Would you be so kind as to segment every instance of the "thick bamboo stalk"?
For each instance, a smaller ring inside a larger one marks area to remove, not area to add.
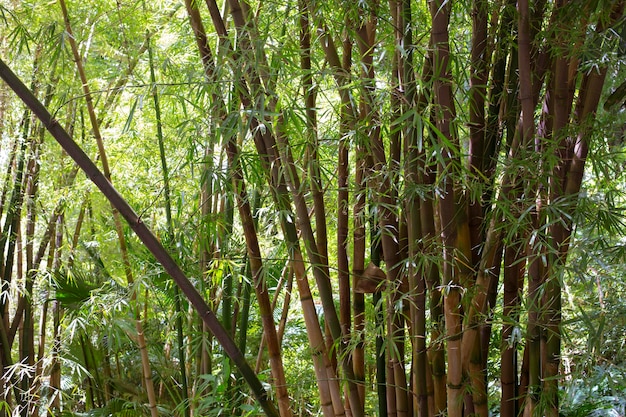
[[[335,371],[331,364],[330,359],[327,352],[316,309],[308,282],[302,257],[300,251],[294,251],[291,262],[299,292],[305,323],[307,330],[307,335],[311,349],[311,354],[314,364],[314,369],[320,393],[321,406],[324,417],[336,416],[337,417],[345,416],[345,410],[340,395],[340,390],[336,378],[328,378],[328,376],[335,373]]]
[[[263,325],[268,343],[272,373],[277,390],[281,416],[290,416],[291,412],[280,351],[265,281],[262,275],[262,266],[258,242],[243,180],[243,176],[240,166],[239,155],[234,136],[230,134],[228,140],[228,147],[229,161],[234,170],[233,179],[238,199],[238,205],[240,216],[244,225],[244,232],[246,237],[248,253],[258,299],[262,309]],[[187,8],[201,53],[206,74],[209,79],[214,79],[214,67],[212,61],[212,54],[206,41],[206,36],[204,32],[197,8],[187,1]],[[225,119],[225,108],[222,100],[214,92],[214,100],[222,119]],[[216,25],[221,36],[226,36],[225,27],[220,17]]]
[[[523,276],[525,268],[524,255],[515,245],[506,245],[504,259],[504,305],[503,309],[504,323],[502,332],[501,361],[501,384],[502,388],[501,403],[501,416],[518,416],[519,412],[518,401],[519,389],[517,347],[521,340],[521,330],[519,326],[519,307],[521,303],[521,289],[518,284]]]
[[[490,178],[485,168],[490,166],[489,161],[495,157],[495,148],[488,149],[486,141],[485,99],[487,95],[488,59],[492,52],[487,50],[487,36],[488,2],[484,0],[472,0],[472,35],[469,104],[470,131],[469,158],[468,162],[470,173],[475,175],[475,181],[489,184]],[[477,198],[469,202],[469,215],[468,224],[470,228],[471,249],[472,253],[471,264],[473,268],[477,268],[480,257],[480,250],[484,237],[483,223],[484,217],[483,202]]]
[[[280,131],[276,137],[281,154],[280,160],[285,164],[286,171],[285,186],[274,186],[281,194],[285,192],[287,183],[295,204],[298,221],[309,259],[312,265],[313,274],[316,280],[322,303],[325,320],[334,342],[339,344],[339,354],[342,358],[342,368],[348,383],[350,405],[354,417],[362,417],[358,388],[355,382],[352,358],[346,354],[346,344],[342,334],[341,325],[333,301],[328,264],[323,264],[318,254],[316,240],[308,214],[308,209],[304,193],[301,187],[299,178],[290,149],[285,136]],[[290,242],[295,247],[297,240],[294,222],[286,222],[285,225],[294,231],[287,234]],[[274,155],[273,166],[277,168],[278,158]],[[278,207],[283,210],[290,208],[283,203]],[[265,152],[257,144],[258,150],[261,155]],[[278,126],[283,125],[279,120]],[[272,177],[277,178],[276,172]],[[287,197],[283,195],[283,200]],[[277,145],[269,147],[273,148]],[[296,240],[292,240],[295,236]]]
[[[463,375],[461,351],[461,283],[458,274],[454,272],[456,261],[455,249],[457,244],[456,203],[453,180],[451,177],[442,184],[441,196],[439,200],[439,212],[441,224],[441,235],[443,247],[443,262],[444,307],[446,328],[448,369],[447,370],[447,398],[448,416],[453,417],[461,417],[463,409]],[[454,144],[451,128],[451,122],[454,116],[454,105],[451,88],[451,77],[449,65],[449,38],[448,29],[451,6],[450,2],[433,1],[431,5],[432,27],[432,37],[434,52],[433,62],[434,74],[435,119],[437,130]],[[455,151],[442,144],[440,149],[442,162],[438,166],[439,175],[450,175]]]
[[[444,327],[444,316],[441,299],[442,294],[440,289],[441,279],[439,267],[437,263],[431,259],[435,251],[440,248],[436,237],[434,201],[434,192],[429,192],[426,199],[420,201],[420,221],[423,243],[423,250],[427,255],[424,267],[426,284],[429,297],[430,316],[434,323],[433,329],[430,333],[429,360],[433,390],[433,397],[434,415],[444,413],[447,407],[447,400],[445,354],[445,349],[441,340]],[[431,186],[434,182],[434,174],[431,167],[424,167],[423,183]]]
[[[319,287],[326,320],[334,341],[339,341],[341,337],[341,327],[332,297],[332,290],[330,286],[328,264],[323,263],[318,252],[317,245],[308,213],[308,208],[300,187],[300,183],[297,172],[293,170],[293,161],[288,150],[288,155],[279,156],[276,147],[276,138],[264,123],[265,129],[261,129],[260,124],[264,122],[253,117],[250,124],[250,129],[254,134],[254,140],[265,170],[269,173],[271,187],[276,204],[282,213],[291,213],[290,199],[285,178],[289,178],[298,217],[308,256],[313,266],[313,272]],[[343,367],[348,383],[351,403],[358,404],[358,394],[354,381],[351,359],[348,355],[344,355]],[[295,254],[298,250],[298,240],[293,221],[289,220],[291,216],[282,215],[281,222]],[[240,98],[245,108],[254,108],[245,80],[240,80]],[[253,88],[258,94],[262,94],[261,89],[260,79],[254,68],[250,68],[249,74]],[[215,27],[221,35],[225,27],[220,15],[212,13]],[[288,175],[283,176],[279,168],[286,161]],[[241,57],[237,51],[232,51],[235,58]],[[340,343],[340,353],[344,348],[344,344]],[[281,126],[283,122],[279,120],[278,125]],[[327,377],[334,378],[330,373]],[[270,109],[273,104],[270,99]],[[212,11],[216,7],[209,7]]]
[[[279,396],[279,405],[281,416],[287,416],[291,415],[288,396],[278,341],[276,337],[276,330],[271,312],[267,289],[264,290],[265,282],[261,274],[260,252],[256,243],[257,251],[252,247],[256,236],[247,197],[241,194],[243,185],[243,175],[239,167],[239,160],[238,151],[234,142],[234,138],[231,134],[228,144],[229,159],[231,164],[235,164],[236,183],[235,188],[240,198],[238,206],[242,219],[250,218],[250,222],[247,226],[246,238],[248,245],[248,251],[252,250],[256,254],[249,253],[253,277],[255,277],[255,286],[260,303],[267,308],[262,311],[264,327],[268,341],[268,347],[270,351],[270,362],[272,366],[272,371]],[[201,53],[206,74],[209,79],[214,79],[214,67],[211,59],[212,55],[206,40],[206,36],[204,32],[197,8],[187,1],[187,8]],[[225,26],[218,12],[214,17],[214,5],[207,2],[219,34],[223,37],[227,36]],[[222,99],[213,93],[221,120],[225,119],[225,109]],[[241,205],[244,199],[247,205],[247,209]]]
[[[365,269],[365,257],[366,241],[365,226],[366,228],[365,195],[366,184],[365,175],[365,161],[363,157],[365,155],[365,151],[363,147],[357,147],[356,153],[357,157],[355,180],[356,188],[354,193],[353,218],[353,245],[352,268],[353,283],[352,287],[353,295],[353,327],[355,336],[357,339],[355,348],[353,354],[353,364],[355,376],[359,384],[359,392],[363,406],[365,399],[365,323],[366,318],[365,313],[365,298],[364,294],[355,291],[358,277],[362,276]]]
[[[528,259],[528,275],[529,279],[527,299],[528,316],[526,348],[528,351],[528,384],[523,413],[523,417],[534,417],[538,405],[541,389],[541,363],[540,340],[541,335],[539,295],[540,295],[540,288],[543,283],[543,269],[541,263],[541,254],[538,241],[535,245],[528,245],[527,253]],[[535,219],[535,227],[537,226]]]
[[[355,186],[354,195],[352,234],[353,239],[352,274],[353,280],[352,284],[353,300],[352,306],[353,312],[353,327],[356,340],[353,356],[354,361],[353,365],[356,379],[359,383],[359,391],[362,407],[364,407],[366,391],[365,380],[365,342],[366,338],[365,331],[366,326],[365,303],[365,295],[357,290],[359,279],[363,276],[365,269],[366,233],[366,200],[368,180],[368,175],[371,171],[372,160],[368,145],[359,140],[355,147],[355,169],[354,180]],[[346,130],[353,130],[357,121],[351,103],[342,101],[341,114],[345,123],[341,126]],[[352,65],[352,58],[353,42],[350,36],[346,34],[343,43],[343,52],[342,72],[349,72]],[[352,28],[355,24],[352,18],[346,15],[346,26]],[[385,403],[384,398],[379,398],[379,404]],[[377,378],[384,378],[384,375],[377,374]],[[383,408],[379,405],[379,409]]]
[[[559,221],[555,221],[551,231],[553,249],[557,251],[551,263],[552,271],[546,281],[544,301],[546,334],[545,349],[545,363],[543,367],[544,390],[547,407],[545,413],[549,416],[558,416],[559,411],[558,388],[558,379],[561,351],[561,298],[560,267],[565,264],[572,231],[569,216],[565,216]],[[558,182],[553,185],[552,200],[558,201],[558,197],[564,195],[565,199],[579,192],[582,182],[582,175],[588,151],[588,139],[591,125],[590,116],[596,112],[607,72],[606,65],[585,75],[579,96],[582,104],[577,135],[572,156],[562,145],[559,154],[564,161],[573,158],[568,170],[562,164],[555,169],[554,177]],[[554,127],[555,135],[565,141],[565,133],[560,133],[566,129],[571,109],[570,103],[573,98],[568,67],[568,59],[562,56],[557,59],[554,84],[555,92]],[[599,33],[623,18],[625,1],[617,1],[613,6],[604,22],[600,20],[595,28]],[[568,22],[561,22],[562,27]]]

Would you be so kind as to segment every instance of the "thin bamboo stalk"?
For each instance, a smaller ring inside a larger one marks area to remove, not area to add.
[[[231,165],[233,186],[236,191],[237,204],[246,240],[249,260],[261,316],[270,359],[271,367],[278,398],[281,417],[287,417],[292,415],[290,407],[289,397],[285,380],[284,369],[273,316],[273,311],[269,298],[269,292],[263,270],[263,266],[260,249],[241,168],[239,164],[239,155],[232,138],[228,145],[229,161]]]
[[[150,41],[150,36],[147,31],[145,42],[147,46],[149,60],[150,74],[150,78],[152,86],[152,95],[156,121],[157,135],[163,180],[163,187],[166,217],[166,224],[169,240],[173,239],[174,233],[174,228],[172,218],[170,183],[169,172],[165,152],[159,95],[156,84],[156,75],[154,65],[154,56]],[[181,305],[181,297],[179,289],[176,285],[174,288],[175,306],[176,317],[175,322],[177,338],[180,375],[181,381],[183,413],[185,417],[190,417],[188,384],[186,371],[187,363],[184,344],[183,321],[183,313]]]
[[[93,134],[98,147],[98,152],[102,165],[105,178],[110,182],[111,180],[111,172],[109,167],[108,158],[105,149],[89,85],[78,49],[76,40],[72,31],[68,10],[64,0],[59,0],[63,15],[66,29],[73,56],[81,81]],[[152,417],[158,417],[158,412],[149,359],[145,337],[139,309],[137,305],[134,306],[135,321],[135,325],[137,333],[137,343],[140,353],[142,368],[142,372],[145,383],[145,387],[148,398],[149,407]],[[115,207],[112,207],[113,216],[125,273],[128,285],[133,286],[134,280],[121,219]],[[132,296],[132,301],[136,303],[136,295],[134,292]]]
[[[59,357],[61,350],[61,328],[60,328],[63,311],[59,301],[55,299],[52,306],[53,324],[53,343],[51,351],[51,358],[49,382],[51,393],[50,410],[55,413],[60,412],[61,386],[61,366]],[[61,256],[63,237],[64,214],[60,213],[55,220],[55,236],[51,237],[50,246],[50,252],[52,255],[52,271],[56,272],[60,269],[61,263]],[[41,122],[47,127],[45,122]]]

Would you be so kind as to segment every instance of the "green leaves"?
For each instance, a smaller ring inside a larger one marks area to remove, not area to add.
[[[84,272],[77,270],[60,271],[53,274],[52,279],[53,288],[55,289],[55,299],[62,303],[65,308],[78,309],[84,303],[90,299],[93,292],[101,287],[93,277]]]

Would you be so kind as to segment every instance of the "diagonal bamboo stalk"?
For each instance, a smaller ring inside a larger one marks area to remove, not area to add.
[[[80,167],[126,221],[139,238],[166,270],[185,294],[191,303],[236,365],[248,383],[258,401],[268,417],[278,417],[278,413],[274,405],[268,398],[267,393],[240,351],[224,329],[215,315],[209,308],[205,301],[169,254],[155,236],[105,176],[51,115],[48,111],[1,59],[0,61],[0,76],[41,121],[50,133]]]
[[[340,353],[343,357],[342,365],[348,384],[350,401],[358,411],[360,402],[354,378],[351,357],[343,354],[346,347],[342,339],[341,325],[334,304],[330,282],[328,263],[324,263],[319,253],[315,235],[309,218],[307,205],[297,172],[294,168],[286,137],[280,133],[274,134],[268,127],[267,120],[255,116],[249,123],[256,147],[269,178],[272,191],[279,210],[283,213],[291,213],[291,199],[295,203],[296,211],[308,257],[313,266],[313,274],[317,282],[326,320],[334,342],[338,343]],[[275,108],[275,96],[266,97],[258,70],[250,65],[247,72],[249,83],[246,79],[239,80],[240,100],[246,109],[257,109],[257,103],[269,98],[269,109]],[[300,250],[295,224],[283,215],[281,220],[295,257]],[[223,39],[227,36],[224,23],[220,15],[216,13],[217,7],[214,1],[207,0],[215,28]],[[239,49],[230,51],[236,60],[241,59],[241,51]],[[244,38],[243,45],[249,45],[249,37],[244,32],[240,37]],[[282,126],[284,122],[280,116],[277,125]],[[236,23],[241,31],[244,22]],[[286,150],[287,154],[279,154],[279,149]],[[363,414],[355,412],[355,416],[359,417]],[[283,165],[286,175],[282,175]],[[231,0],[231,8],[235,5]],[[291,189],[291,196],[288,189]]]
[[[246,238],[249,260],[255,284],[255,289],[262,309],[263,325],[267,340],[271,367],[275,385],[277,389],[279,409],[282,416],[291,416],[291,411],[280,350],[268,294],[265,281],[255,229],[247,196],[242,194],[245,190],[242,170],[240,166],[239,155],[234,133],[229,130],[225,130],[229,160],[234,173],[233,182],[238,198],[238,207],[240,216],[246,227],[244,229]],[[206,34],[200,18],[199,10],[188,0],[186,6],[191,23],[201,55],[206,77],[212,81],[215,77],[214,67],[211,50],[206,40]],[[226,108],[222,97],[214,92],[212,96],[214,103],[217,107],[218,117],[223,121],[226,117]],[[222,40],[226,41],[227,37],[226,29],[220,16],[215,25]]]

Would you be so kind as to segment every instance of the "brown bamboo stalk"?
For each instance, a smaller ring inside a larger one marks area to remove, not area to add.
[[[441,224],[441,235],[443,247],[443,263],[444,307],[446,327],[447,351],[448,366],[447,375],[447,408],[449,417],[461,417],[463,408],[463,375],[461,351],[461,303],[460,282],[458,274],[454,273],[455,263],[455,247],[457,243],[457,225],[455,220],[456,202],[453,180],[450,178],[442,184],[442,195],[439,200],[439,213]],[[450,2],[433,1],[430,6],[432,19],[432,37],[434,52],[434,89],[436,126],[440,133],[454,143],[450,124],[454,116],[454,107],[451,88],[451,77],[449,65],[449,39],[448,28],[451,6]],[[451,169],[455,151],[442,144],[441,154],[443,162],[438,165],[439,175],[448,175]]]
[[[290,416],[291,412],[280,351],[268,295],[264,277],[262,277],[262,266],[256,233],[247,197],[241,192],[245,193],[245,187],[243,181],[243,176],[240,166],[238,151],[234,136],[230,134],[228,145],[229,161],[234,170],[233,181],[238,194],[238,206],[241,218],[244,223],[244,230],[246,237],[249,258],[258,298],[262,308],[263,325],[267,340],[273,377],[278,392],[279,408],[281,416]],[[201,53],[206,74],[209,79],[215,79],[211,50],[206,42],[206,36],[200,18],[198,9],[188,1],[186,5]],[[225,117],[225,107],[222,100],[214,93],[213,97],[222,121]],[[227,36],[221,17],[216,25],[220,30],[222,36]]]
[[[389,370],[393,371],[394,381],[389,380],[388,387],[394,388],[388,392],[388,412],[390,416],[405,416],[408,412],[408,394],[406,376],[402,357],[404,350],[404,321],[402,315],[395,310],[401,296],[400,288],[402,280],[401,267],[399,225],[398,219],[399,213],[393,212],[397,192],[393,186],[399,167],[399,131],[392,133],[389,162],[387,158],[381,136],[379,115],[374,98],[375,85],[373,59],[375,51],[375,5],[371,4],[367,16],[360,7],[361,18],[356,38],[361,58],[363,89],[363,98],[361,102],[359,112],[366,134],[369,138],[374,162],[373,169],[376,173],[386,173],[374,179],[376,188],[383,253],[391,297],[387,304],[387,311],[389,346],[396,346],[388,352]],[[397,69],[394,73],[397,80]],[[391,396],[396,400],[391,402]]]
[[[352,361],[351,357],[346,354],[346,345],[343,336],[339,319],[333,301],[328,264],[322,263],[317,251],[316,239],[309,219],[307,205],[300,181],[286,136],[280,130],[276,136],[277,144],[272,146],[270,141],[270,148],[278,147],[281,154],[280,160],[284,163],[287,172],[284,180],[286,186],[274,185],[274,188],[282,194],[288,185],[294,200],[299,225],[318,288],[322,302],[325,320],[334,342],[339,344],[339,354],[342,359],[342,368],[348,383],[350,407],[355,417],[362,417],[358,389],[355,383]],[[288,240],[293,247],[297,247],[297,239],[293,222],[289,222],[284,225],[294,230],[287,234]],[[262,144],[257,143],[259,154],[264,154]],[[277,168],[278,158],[274,155],[273,166]],[[288,208],[283,201],[281,208],[283,210]],[[283,196],[281,200],[276,200],[280,203],[287,196]],[[283,122],[279,121],[277,126],[282,126]],[[275,173],[272,178],[278,178]]]
[[[512,50],[511,31],[514,24],[515,6],[515,0],[504,0],[500,13],[496,8],[492,21],[493,30],[487,51],[488,55],[493,56],[493,64],[491,70],[489,96],[488,100],[489,106],[486,124],[485,141],[483,161],[483,176],[488,179],[486,190],[483,194],[483,217],[486,217],[491,210],[495,187],[495,171],[498,152],[503,149],[502,141],[505,130],[500,127],[504,125],[507,129],[517,120],[515,107],[507,116],[503,114],[506,110],[507,96],[516,97],[515,91],[517,84],[516,79],[506,79],[507,57],[511,57],[510,67],[516,68],[517,56]],[[481,356],[483,369],[487,369],[487,361],[489,353],[489,345],[487,341],[491,339],[492,322],[488,320],[480,325],[480,335],[482,352]],[[487,318],[492,310],[497,298],[497,279],[492,279],[487,290]],[[498,276],[500,266],[500,255],[490,267],[493,277]],[[506,88],[506,81],[512,87]],[[488,63],[490,58],[486,58]],[[512,92],[507,94],[507,90]],[[502,251],[497,251],[501,255]],[[512,120],[511,124],[508,120]]]
[[[51,358],[49,382],[51,393],[50,409],[54,412],[60,412],[61,384],[61,367],[59,357],[61,350],[61,330],[60,326],[63,313],[59,300],[54,300],[52,308],[53,322],[53,343],[51,351]],[[52,270],[56,272],[59,270],[61,263],[61,253],[63,238],[63,230],[64,216],[62,212],[55,218],[55,236],[51,237],[50,246],[50,252],[53,258],[52,265]],[[46,123],[42,121],[43,125],[47,127]]]
[[[428,371],[426,316],[426,275],[428,271],[427,262],[418,261],[418,254],[423,251],[420,202],[421,198],[407,186],[408,198],[406,209],[409,269],[408,282],[413,359],[411,383],[413,387],[410,391],[413,398],[413,413],[422,416],[429,416],[428,391],[429,381],[432,388],[432,377]],[[414,44],[412,26],[406,23],[412,21],[411,1],[405,0],[400,2],[390,1],[390,8],[398,10],[392,14],[396,31],[396,57],[400,82],[398,96],[404,91],[404,99],[401,112],[416,110],[421,113],[424,107],[425,95],[417,96],[414,64],[413,59],[413,48],[408,48],[404,53],[400,53],[402,46]],[[423,162],[423,149],[420,143],[423,137],[423,129],[413,128],[411,123],[407,123],[402,130],[404,137],[404,156],[407,184],[411,187],[422,182]],[[430,71],[429,61],[426,59],[423,72],[427,79]]]
[[[523,412],[524,417],[533,417],[539,402],[539,398],[541,390],[541,363],[540,340],[541,335],[540,318],[539,294],[540,288],[543,283],[543,269],[541,263],[541,255],[538,241],[533,245],[529,244],[527,249],[528,265],[528,292],[527,296],[528,314],[526,345],[528,352],[528,381]],[[534,227],[537,228],[537,220],[533,219]]]
[[[304,263],[301,255],[299,251],[294,251],[291,262],[299,292],[308,337],[318,385],[322,410],[324,417],[334,416],[339,417],[346,415],[340,395],[340,390],[336,378],[328,378],[329,375],[334,375],[335,371],[331,364],[326,348],[323,335],[319,323],[316,309],[308,282]]]
[[[358,279],[363,275],[365,268],[366,230],[366,199],[368,178],[367,174],[371,168],[371,155],[368,150],[368,146],[359,140],[356,144],[355,155],[355,183],[353,213],[353,226],[352,230],[353,238],[352,274],[353,278],[352,287],[353,301],[352,305],[355,346],[353,354],[354,362],[354,372],[359,384],[359,394],[361,398],[361,405],[364,409],[366,392],[365,379],[365,342],[366,338],[365,331],[366,326],[365,303],[365,295],[356,290]],[[352,64],[352,47],[353,43],[350,36],[346,34],[344,39],[342,72],[349,72]],[[351,126],[346,126],[346,129],[354,129],[354,115],[350,103],[342,102],[342,120],[352,120]],[[346,14],[346,25],[352,29],[355,23],[353,19]],[[379,405],[384,399],[378,398]],[[382,378],[378,374],[376,378]]]
[[[445,353],[445,349],[442,339],[445,322],[444,321],[443,303],[441,301],[441,286],[440,265],[432,259],[440,257],[441,243],[437,236],[434,183],[435,185],[436,169],[435,164],[425,158],[425,147],[422,146],[422,152],[419,159],[419,183],[425,186],[428,191],[424,193],[420,202],[420,224],[422,236],[422,252],[426,255],[423,268],[428,296],[428,302],[431,320],[433,320],[434,326],[430,333],[430,345],[427,352],[428,365],[427,374],[427,380],[429,411],[429,417],[446,412],[447,407],[447,399]],[[433,100],[433,54],[431,46],[431,52],[425,56],[422,72],[422,82],[425,86],[416,100],[417,108],[423,112],[428,103]],[[431,141],[435,142],[434,133],[429,127],[422,135],[429,135]],[[431,109],[430,120],[431,125],[436,125]],[[432,35],[430,41],[432,47]]]
[[[273,316],[273,310],[270,302],[266,279],[264,273],[259,243],[246,189],[239,157],[239,152],[236,146],[235,138],[231,137],[227,146],[228,157],[231,168],[231,174],[234,188],[236,192],[237,204],[246,242],[247,252],[263,325],[264,332],[270,359],[271,368],[277,395],[279,408],[281,417],[288,417],[292,416],[280,349]]]
[[[340,341],[342,333],[339,319],[333,301],[328,264],[323,262],[318,251],[318,247],[308,213],[309,213],[298,175],[295,169],[286,138],[281,134],[276,135],[270,130],[264,121],[259,120],[255,117],[251,120],[250,129],[253,133],[255,144],[265,169],[269,174],[271,188],[278,207],[283,213],[291,212],[289,193],[287,189],[288,181],[296,208],[297,217],[302,231],[302,235],[309,259],[313,266],[313,271],[322,301],[326,322],[335,342]],[[358,394],[354,379],[351,359],[348,355],[344,355],[342,364],[349,388],[350,403],[359,404]],[[261,80],[255,68],[250,67],[248,72],[249,82],[255,94],[263,96]],[[242,104],[247,108],[254,108],[246,80],[240,80],[239,92]],[[294,229],[286,234],[293,248],[297,247],[297,237],[293,222],[287,221],[287,217],[283,216],[282,220],[285,230]],[[211,12],[218,34],[225,27],[220,17]],[[277,142],[283,150],[287,149],[287,154],[279,155],[277,149]],[[285,163],[287,175],[283,176],[280,169]],[[242,58],[238,51],[233,51],[234,58]],[[280,116],[277,125],[280,129],[284,122]],[[340,345],[340,353],[346,350],[343,341]],[[269,109],[275,104],[274,99],[270,98]],[[213,0],[211,10],[216,9]],[[265,129],[259,128],[262,122]],[[355,416],[360,417],[360,413]]]
[[[291,268],[288,263],[283,269],[280,277],[276,285],[273,297],[271,301],[271,310],[272,312],[276,310],[283,287],[287,284],[284,282],[290,280],[292,273]],[[259,374],[263,363],[263,352],[265,348],[266,340],[266,335],[262,333],[254,371]],[[286,300],[281,309],[281,319],[279,322],[286,320],[286,316],[288,315],[288,300]],[[282,339],[279,329],[277,332],[278,341],[280,346]],[[285,290],[285,298],[290,298],[289,290]],[[258,219],[255,217],[256,222],[254,224],[256,229],[258,225]],[[252,212],[254,212],[255,208],[251,207]]]
[[[554,223],[551,231],[552,243],[557,255],[551,265],[553,270],[546,282],[544,307],[546,311],[545,323],[546,327],[545,362],[543,369],[544,387],[547,405],[546,416],[558,416],[559,409],[558,394],[558,379],[561,351],[561,284],[556,269],[565,263],[568,251],[572,229],[567,216],[563,216],[561,220]],[[562,145],[559,156],[563,159],[573,157],[568,173],[562,166],[558,166],[554,176],[558,182],[552,191],[553,200],[557,200],[558,196],[563,193],[566,199],[579,192],[582,182],[582,175],[588,151],[588,139],[591,128],[590,118],[597,110],[607,72],[606,66],[586,74],[579,95],[582,111],[578,114],[580,122],[572,156]],[[555,95],[554,126],[555,134],[565,138],[565,134],[560,132],[566,128],[571,109],[570,104],[573,96],[568,95],[572,92],[569,81],[568,61],[566,57],[562,56],[557,59],[555,75]],[[625,1],[619,1],[614,4],[605,21],[600,20],[596,26],[597,32],[601,32],[612,26],[624,16]],[[568,22],[561,22],[564,27]]]
[[[279,343],[282,344],[283,339],[286,326],[288,320],[293,286],[293,280],[294,276],[293,269],[289,264],[286,268],[287,269],[286,273],[287,275],[286,280],[287,280],[281,315],[277,331],[278,335]],[[272,304],[275,305],[275,302]]]
[[[514,243],[506,246],[504,257],[504,282],[503,309],[504,321],[502,333],[501,360],[501,384],[502,388],[501,403],[501,416],[518,416],[519,412],[518,401],[519,392],[517,347],[521,340],[521,330],[518,323],[520,314],[519,309],[521,305],[521,288],[517,285],[523,277],[525,268],[524,255],[520,250],[519,246]],[[514,333],[516,328],[518,333]]]
[[[520,122],[521,136],[522,143],[526,143],[531,140],[534,134],[534,113],[533,86],[531,68],[531,44],[529,6],[528,0],[518,0],[518,35],[519,89],[519,100],[521,104],[521,118]]]
[[[190,23],[202,62],[205,76],[209,80],[213,80],[215,68],[212,56],[212,52],[209,46],[198,8],[193,6],[192,1],[186,1],[185,4]],[[212,363],[211,351],[212,337],[208,326],[200,317],[200,324],[203,333],[208,335],[203,337],[202,346],[200,350],[198,364],[200,373],[207,374],[211,373]],[[206,176],[207,180],[201,185],[201,210],[202,218],[206,220],[214,210],[212,206],[213,196],[213,192],[212,181],[209,180],[211,176]],[[212,244],[206,243],[202,246],[200,258],[200,268],[203,274],[208,270],[211,256],[215,249]],[[219,109],[225,107],[222,98],[212,91],[213,104]],[[205,146],[205,158],[208,162],[213,160],[213,148]]]
[[[569,66],[570,61],[564,53],[569,40],[564,39],[562,34],[571,23],[559,18],[560,10],[568,1],[562,0],[556,3],[553,15],[556,21],[555,26],[560,31],[555,31],[555,57],[553,67],[553,74],[548,88],[552,87],[549,95],[550,101],[547,106],[548,110],[547,118],[550,123],[548,135],[558,143],[556,151],[557,162],[552,170],[550,181],[550,204],[558,204],[563,194],[563,185],[566,173],[566,167],[570,159],[571,150],[565,129],[570,117],[571,107],[574,91],[569,89]],[[560,360],[561,289],[558,256],[548,256],[550,272],[547,276],[542,306],[545,311],[545,342],[543,346],[545,360],[543,364],[543,385],[542,394],[546,400],[546,416],[557,417],[559,413],[558,388],[558,378]],[[563,240],[566,232],[563,222],[557,221],[552,224],[550,229],[552,249],[560,253]],[[572,91],[572,99],[567,95]]]
[[[482,182],[483,177],[489,184],[489,178],[485,168],[489,166],[489,160],[495,156],[495,148],[488,149],[486,141],[485,101],[489,68],[488,59],[493,53],[487,50],[488,43],[487,36],[488,4],[487,0],[472,0],[472,36],[469,102],[470,133],[469,154],[468,162],[470,173],[475,175],[476,181]],[[478,266],[481,246],[484,240],[484,230],[482,230],[484,216],[483,209],[483,203],[477,198],[469,202],[469,222],[472,256],[471,263],[474,268]]]

